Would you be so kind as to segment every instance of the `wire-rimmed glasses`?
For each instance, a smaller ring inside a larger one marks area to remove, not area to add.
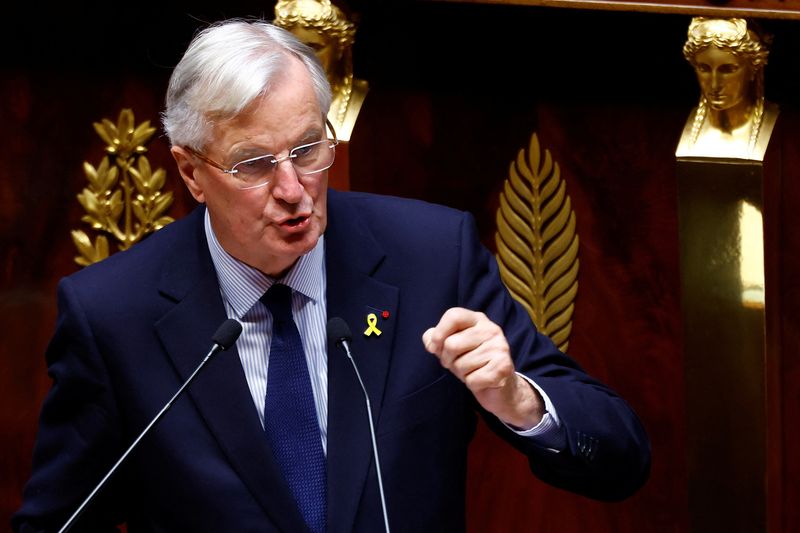
[[[330,168],[333,164],[335,157],[335,148],[339,141],[330,122],[325,121],[333,137],[310,143],[305,144],[292,148],[286,156],[279,158],[272,154],[266,154],[241,161],[228,168],[212,160],[198,151],[187,146],[183,148],[199,159],[233,177],[239,189],[246,190],[266,186],[273,178],[279,164],[284,161],[289,160],[292,164],[296,173],[300,176],[306,176],[320,173]]]

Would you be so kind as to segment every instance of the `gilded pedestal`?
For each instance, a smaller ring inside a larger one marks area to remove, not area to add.
[[[762,197],[763,165],[755,161],[679,160],[677,164],[679,202],[681,266],[681,293],[686,390],[690,519],[693,532],[717,531],[750,533],[766,531],[766,382],[765,297]]]

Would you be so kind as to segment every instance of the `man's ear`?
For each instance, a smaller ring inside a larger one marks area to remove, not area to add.
[[[178,146],[171,147],[171,153],[177,164],[178,169],[184,182],[192,196],[200,203],[204,203],[204,192],[200,183],[196,180],[195,175],[198,166],[195,163],[196,159],[192,157],[190,153],[183,148]]]

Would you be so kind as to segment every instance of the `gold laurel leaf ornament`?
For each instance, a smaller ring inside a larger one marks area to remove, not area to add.
[[[544,157],[536,133],[531,136],[527,152],[523,148],[519,151],[516,160],[512,162],[500,196],[500,204],[496,216],[497,230],[495,237],[497,256],[501,277],[513,297],[523,305],[538,329],[553,340],[560,350],[567,351],[578,284],[577,278],[579,269],[578,248],[579,240],[576,231],[576,217],[557,163],[553,161],[549,150],[544,150]]]
[[[105,144],[106,154],[96,168],[88,162],[83,162],[83,168],[88,184],[76,197],[86,213],[81,220],[100,233],[93,242],[85,231],[79,229],[70,232],[79,255],[74,258],[77,264],[85,266],[99,261],[109,256],[109,236],[116,240],[118,250],[125,250],[149,234],[172,222],[172,218],[163,213],[171,206],[173,198],[172,192],[161,192],[167,178],[163,168],[153,171],[145,154],[147,150],[145,145],[157,130],[147,120],[136,127],[133,111],[129,109],[122,109],[116,124],[106,118],[93,124],[94,130]]]

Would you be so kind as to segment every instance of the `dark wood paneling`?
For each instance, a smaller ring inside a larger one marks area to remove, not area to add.
[[[800,458],[795,451],[800,449],[800,429],[796,422],[800,416],[800,287],[796,273],[800,271],[800,234],[797,230],[800,225],[800,180],[797,173],[800,168],[800,149],[796,138],[800,130],[800,110],[796,107],[785,110],[782,127],[786,133],[782,139],[781,191],[777,200],[780,215],[779,244],[768,257],[768,261],[777,262],[780,276],[779,291],[780,314],[772,316],[778,324],[774,335],[778,336],[781,358],[770,378],[778,383],[781,392],[779,410],[768,435],[780,443],[768,451],[772,470],[783,474],[777,495],[781,497],[780,502],[772,502],[774,511],[780,513],[783,532],[800,531]],[[780,459],[780,465],[776,464],[776,454]]]

